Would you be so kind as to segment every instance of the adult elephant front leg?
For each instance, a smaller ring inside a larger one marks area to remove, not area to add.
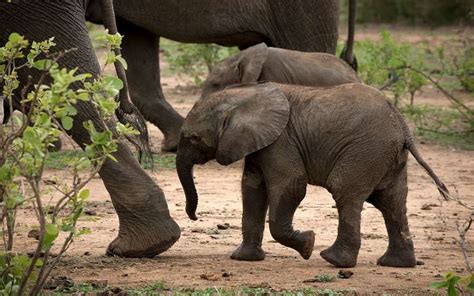
[[[128,63],[127,76],[129,84],[129,89],[132,101],[138,108],[146,119],[158,127],[162,132],[164,136],[161,149],[164,151],[176,151],[178,142],[179,132],[183,121],[183,117],[179,115],[165,99],[161,87],[159,60],[159,37],[142,29],[129,24],[119,24],[119,29],[124,35],[122,46],[122,54]]]
[[[119,162],[107,161],[101,170],[100,174],[108,191],[111,195],[113,204],[119,217],[120,226],[118,236],[107,248],[107,254],[128,257],[152,257],[169,249],[178,239],[180,235],[180,228],[170,216],[166,201],[163,192],[140,166],[136,159],[124,144],[119,144],[119,151],[114,155]]]
[[[113,203],[119,217],[120,226],[118,236],[110,245],[108,249],[109,254],[131,257],[151,257],[164,251],[173,245],[180,235],[180,230],[178,226],[170,216],[164,196],[160,189],[140,166],[128,148],[123,143],[119,143],[118,150],[114,155],[118,162],[108,160],[99,172],[106,188],[110,194]],[[54,51],[63,51],[76,48],[59,60],[60,67],[65,67],[69,69],[77,69],[77,73],[91,73],[94,77],[99,74],[100,68],[91,44],[85,23],[83,6],[80,1],[30,1],[14,1],[10,3],[0,3],[0,44],[5,44],[11,32],[17,32],[31,41],[42,41],[54,36],[56,45]],[[73,127],[69,132],[75,141],[80,145],[90,143],[90,137],[82,124],[90,119],[98,129],[102,129],[103,125],[91,102],[78,101],[76,108],[78,112],[74,119]],[[38,81],[40,73],[24,66],[17,72],[21,85],[26,85],[31,77],[31,81]],[[75,83],[74,88],[82,87]]]

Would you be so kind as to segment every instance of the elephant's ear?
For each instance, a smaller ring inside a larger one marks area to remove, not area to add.
[[[256,85],[236,88],[226,90],[221,93],[224,97],[225,107],[223,107],[223,115],[219,124],[216,157],[217,162],[223,165],[228,165],[240,159],[273,143],[280,135],[286,126],[288,122],[290,111],[289,103],[285,94],[272,83],[267,83]]]
[[[236,69],[240,78],[241,83],[245,84],[255,82],[257,82],[262,72],[263,65],[267,59],[268,53],[268,47],[264,42],[259,44],[251,47],[243,51],[242,52],[237,62]]]

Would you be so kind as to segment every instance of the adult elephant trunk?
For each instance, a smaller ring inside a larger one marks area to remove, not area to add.
[[[198,197],[196,189],[193,178],[193,170],[194,162],[192,154],[191,149],[184,147],[179,147],[178,150],[176,160],[176,164],[178,176],[184,191],[186,198],[186,212],[188,216],[191,220],[197,220],[196,212],[198,201]]]

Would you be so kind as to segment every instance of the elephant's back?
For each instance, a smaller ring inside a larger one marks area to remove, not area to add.
[[[358,83],[351,83],[338,86],[322,88],[280,85],[280,89],[286,94],[291,106],[290,120],[296,125],[300,125],[307,135],[301,135],[301,137],[318,138],[322,135],[330,135],[336,141],[351,141],[357,137],[362,141],[368,140],[385,139],[389,142],[403,142],[404,133],[402,124],[396,110],[386,98],[383,93],[372,87]]]

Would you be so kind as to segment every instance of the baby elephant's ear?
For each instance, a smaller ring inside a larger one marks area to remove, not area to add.
[[[258,81],[261,75],[263,67],[268,55],[268,47],[264,42],[246,49],[241,53],[239,58],[237,62],[237,68],[238,74],[240,78],[240,82],[244,84],[250,83]]]
[[[273,143],[278,138],[285,128],[288,122],[290,110],[289,103],[285,95],[275,84],[265,83],[251,86],[229,89],[223,92],[226,107],[221,120],[218,135],[218,142],[216,154],[216,158],[217,162],[223,165],[227,165],[236,161]]]

